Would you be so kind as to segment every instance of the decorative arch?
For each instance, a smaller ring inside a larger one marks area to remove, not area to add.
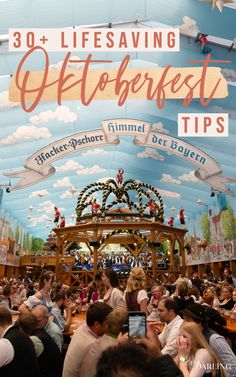
[[[137,214],[140,216],[151,216],[145,213],[149,205],[148,201],[151,199],[157,204],[157,211],[154,218],[162,223],[164,220],[164,207],[161,195],[156,188],[148,184],[131,179],[129,179],[120,184],[114,179],[110,179],[103,183],[93,183],[85,187],[79,194],[76,209],[77,221],[80,221],[84,218],[88,217],[88,215],[84,214],[85,209],[90,205],[90,201],[94,193],[102,192],[102,203],[99,216],[104,217],[108,215],[110,210],[118,205],[123,204],[131,211],[135,211],[133,215]],[[135,202],[129,198],[133,190],[139,201]],[[111,195],[115,196],[114,200],[111,199]]]

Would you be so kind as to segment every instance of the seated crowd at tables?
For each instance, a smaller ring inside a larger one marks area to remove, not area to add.
[[[131,271],[125,287],[120,285],[116,272],[109,268],[96,275],[94,281],[85,286],[71,287],[55,282],[55,274],[51,271],[42,271],[38,281],[32,281],[28,278],[8,280],[4,277],[0,282],[0,376],[29,377],[174,377],[236,377],[236,340],[233,333],[228,328],[226,319],[236,323],[236,281],[229,269],[225,269],[221,280],[205,274],[201,280],[196,272],[191,278],[180,275],[174,284],[158,282],[147,290],[145,273],[141,267],[134,267]],[[133,339],[127,334],[128,312],[141,311],[146,314],[147,322],[146,336]],[[72,318],[82,312],[86,313],[86,318],[75,331],[71,331]]]

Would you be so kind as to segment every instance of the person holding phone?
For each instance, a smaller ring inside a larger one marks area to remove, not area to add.
[[[146,285],[146,277],[143,269],[139,267],[134,267],[131,271],[129,278],[127,282],[127,286],[125,292],[125,298],[128,310],[129,311],[141,311],[148,315],[147,302],[148,304],[148,297],[147,293],[145,289]]]
[[[119,342],[118,346],[110,347],[103,352],[97,364],[97,372],[95,377],[113,377],[117,376],[130,377],[183,377],[182,373],[169,355],[162,356],[160,352],[160,346],[156,337],[152,329],[153,325],[147,325],[147,336],[137,340],[137,344],[123,341]]]
[[[136,340],[141,338],[146,337],[146,315],[144,312],[138,311],[134,311],[136,312],[129,312],[128,315],[128,330],[129,338],[131,341],[136,342]]]

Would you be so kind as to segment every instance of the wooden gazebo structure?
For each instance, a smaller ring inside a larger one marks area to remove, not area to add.
[[[149,281],[162,278],[175,279],[179,269],[175,262],[176,242],[178,245],[177,251],[181,261],[181,271],[185,274],[185,260],[184,237],[187,230],[169,226],[163,224],[164,220],[164,208],[162,199],[157,189],[148,184],[130,179],[125,181],[117,181],[113,179],[109,179],[104,183],[93,183],[85,187],[79,194],[76,210],[77,216],[77,225],[61,228],[55,228],[54,231],[57,237],[56,272],[58,281],[61,281],[76,285],[82,283],[86,284],[93,279],[97,271],[98,256],[107,244],[121,244],[136,257],[145,249],[150,250],[152,255],[152,269],[148,271],[147,277]],[[94,267],[93,271],[73,270],[72,265],[69,269],[64,266],[65,257],[70,247],[74,242],[81,243],[85,243],[93,256],[94,262]],[[169,250],[170,264],[169,269],[165,271],[156,269],[157,259],[157,244],[162,243],[167,240],[169,241]],[[100,206],[94,198],[100,191],[102,194],[102,203]],[[131,197],[138,197],[138,202],[132,202]],[[90,204],[92,208],[92,212],[86,212]]]
[[[179,272],[175,262],[175,254],[176,242],[179,244],[178,253],[182,260],[181,267],[181,271],[185,274],[185,261],[184,236],[187,231],[186,229],[181,229],[161,224],[157,222],[151,222],[144,219],[138,219],[131,221],[120,221],[116,219],[113,221],[106,220],[99,222],[89,221],[65,228],[58,228],[54,229],[57,236],[57,247],[56,268],[57,280],[69,283],[71,283],[73,278],[73,284],[85,283],[86,284],[91,280],[97,272],[97,264],[99,254],[107,244],[121,244],[136,257],[141,253],[146,246],[151,250],[152,256],[152,269],[148,276],[148,280],[153,280],[165,278],[174,279]],[[64,265],[64,256],[73,242],[84,242],[87,246],[94,258],[94,271],[76,270],[65,271],[63,267]],[[157,258],[157,243],[161,243],[169,239],[169,245],[170,265],[168,270],[156,270]],[[134,250],[130,248],[130,244],[136,245]]]

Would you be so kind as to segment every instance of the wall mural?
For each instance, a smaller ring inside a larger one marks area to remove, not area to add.
[[[219,193],[216,207],[210,207],[204,210],[201,215],[198,216],[195,221],[193,234],[186,236],[186,263],[190,265],[194,265],[213,262],[226,261],[236,259],[236,225],[235,202],[235,198],[231,198],[227,197],[227,202]]]
[[[30,251],[32,244],[32,236],[28,233],[25,230],[19,222],[2,208],[0,208],[0,264],[3,264],[11,266],[19,266],[20,262],[20,255],[26,254]]]

